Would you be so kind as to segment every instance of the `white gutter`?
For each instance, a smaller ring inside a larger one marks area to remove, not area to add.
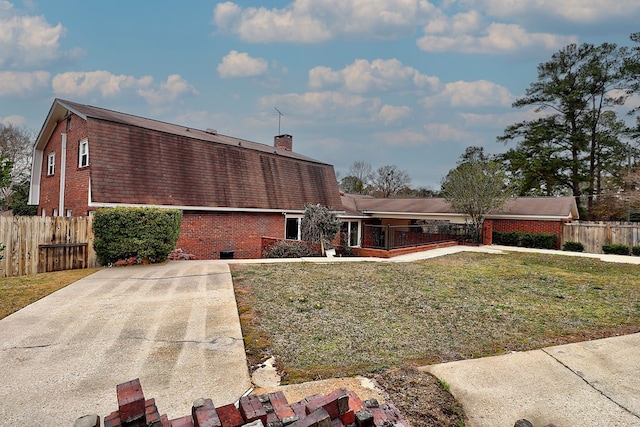
[[[485,216],[485,219],[501,219],[524,220],[538,220],[549,221],[572,220],[573,218],[570,214],[569,216],[533,215],[504,215],[496,214],[494,215],[490,214]]]
[[[436,213],[414,212],[388,212],[368,211],[364,210],[363,214],[368,215],[367,218],[413,218],[436,217],[467,217],[467,215],[458,213]],[[503,219],[526,220],[540,220],[551,221],[568,220],[573,219],[571,215],[564,216],[548,215],[527,215],[487,214],[484,219]]]
[[[364,211],[368,218],[378,218],[382,219],[386,218],[393,219],[407,219],[430,218],[463,218],[468,217],[464,214],[452,213],[415,213],[393,212],[372,212]]]
[[[67,133],[62,133],[61,145],[60,178],[60,190],[59,201],[58,216],[64,216],[65,189],[66,171],[66,162],[67,140]]]

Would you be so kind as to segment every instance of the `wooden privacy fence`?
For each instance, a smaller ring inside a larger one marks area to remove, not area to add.
[[[98,265],[93,245],[92,217],[0,217],[0,242],[4,244],[5,248],[2,254],[4,258],[0,261],[1,277],[17,276],[54,271],[94,267]]]
[[[583,244],[586,252],[591,253],[603,253],[602,246],[608,244],[624,244],[631,247],[640,245],[640,223],[620,222],[586,222],[576,221],[569,223],[565,223],[563,229],[563,243],[570,241],[575,242],[579,242]]]

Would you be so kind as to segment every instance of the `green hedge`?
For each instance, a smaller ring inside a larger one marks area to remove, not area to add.
[[[640,256],[640,246],[633,246],[632,249],[632,254],[635,256]]]
[[[607,244],[602,247],[604,253],[607,254],[625,255],[629,255],[629,246],[624,244]]]
[[[581,242],[577,242],[569,241],[564,243],[563,248],[564,251],[581,252],[585,251],[584,250],[584,246]]]
[[[494,231],[492,234],[492,239],[494,244],[510,246],[519,246],[531,248],[553,249],[557,247],[558,239],[557,234],[547,233],[541,233],[509,232],[504,232]]]
[[[94,216],[93,227],[95,239],[94,246],[99,262],[104,266],[126,258],[137,257],[141,259],[147,259],[151,262],[163,262],[175,247],[179,235],[182,216],[182,211],[175,209],[143,208],[102,208],[97,210]]]

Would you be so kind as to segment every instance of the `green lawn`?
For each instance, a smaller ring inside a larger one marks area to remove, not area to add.
[[[606,263],[588,258],[513,253],[502,255],[464,253],[413,263],[368,263],[322,264],[298,263],[233,266],[233,275],[247,349],[250,356],[260,357],[265,353],[275,355],[280,369],[288,373],[287,380],[294,382],[323,377],[362,374],[402,364],[407,361],[424,364],[470,358],[535,348],[597,336],[640,330],[640,266]]]

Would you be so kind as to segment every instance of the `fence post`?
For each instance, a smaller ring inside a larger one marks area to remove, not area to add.
[[[390,225],[388,225],[386,226],[385,237],[385,248],[387,251],[390,250],[390,236],[391,238],[390,229]]]

